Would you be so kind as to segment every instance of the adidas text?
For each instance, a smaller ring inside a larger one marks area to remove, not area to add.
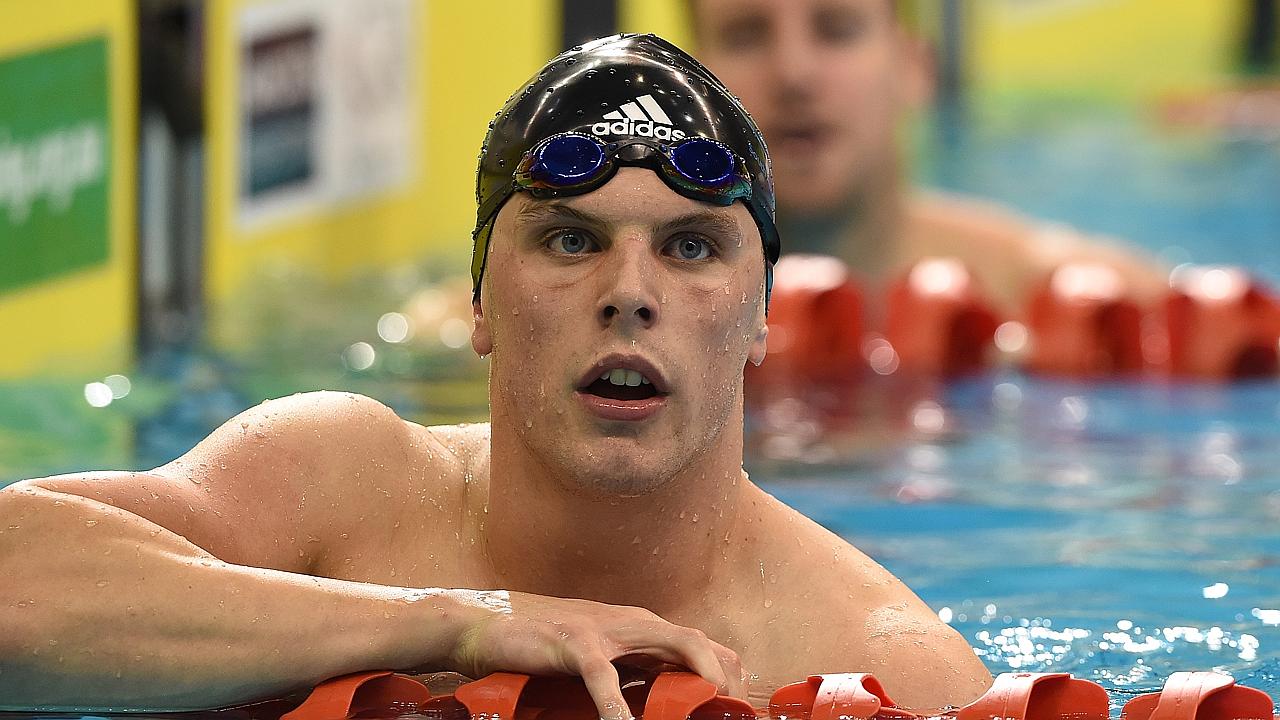
[[[603,121],[595,123],[591,128],[592,133],[599,136],[614,135],[648,137],[665,141],[676,141],[684,139],[687,135],[684,131],[647,120],[638,121],[630,119],[623,119],[610,122]]]

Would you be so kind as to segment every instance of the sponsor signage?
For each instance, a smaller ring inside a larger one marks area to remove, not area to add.
[[[111,157],[108,105],[109,88],[106,38],[99,37],[0,59],[0,294],[27,285],[105,263],[109,254],[108,187]]]
[[[591,132],[599,136],[615,135],[649,137],[664,141],[676,141],[684,139],[687,135],[684,131],[673,127],[672,121],[651,95],[647,94],[637,97],[634,101],[625,103],[616,111],[612,111],[603,115],[603,120],[592,125]]]
[[[313,217],[346,200],[381,195],[404,186],[411,176],[415,129],[411,63],[412,0],[278,0],[245,5],[239,12],[239,216],[246,226],[287,218]]]

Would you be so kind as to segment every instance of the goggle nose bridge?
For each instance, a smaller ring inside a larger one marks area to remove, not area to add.
[[[669,149],[666,145],[639,138],[632,138],[627,140],[612,142],[605,146],[606,155],[611,155],[619,160],[626,162],[642,161],[654,157],[663,158]]]

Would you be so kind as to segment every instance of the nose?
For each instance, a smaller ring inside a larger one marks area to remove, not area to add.
[[[807,36],[798,18],[777,28],[773,47],[772,60],[777,90],[780,95],[793,101],[805,99],[811,94],[814,80],[819,70],[817,52],[813,39]]]
[[[656,284],[657,270],[651,257],[647,239],[637,238],[627,242],[619,242],[610,251],[615,261],[602,268],[606,285],[600,295],[598,315],[602,327],[611,327],[626,332],[652,327],[658,321],[660,303]]]

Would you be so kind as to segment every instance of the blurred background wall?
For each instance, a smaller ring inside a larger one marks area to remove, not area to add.
[[[264,332],[342,324],[331,311],[386,287],[403,288],[463,271],[474,214],[474,160],[488,120],[512,89],[556,51],[587,38],[617,31],[655,31],[685,45],[691,40],[683,2],[676,0],[535,0],[462,3],[437,0],[57,0],[0,0],[0,378],[117,372],[156,348],[207,343],[233,351],[259,343]],[[1036,97],[1178,116],[1180,98],[1200,98],[1250,82],[1277,67],[1276,3],[1270,0],[921,0],[906,5],[911,20],[932,41],[940,63],[941,104],[989,113]],[[295,303],[273,315],[271,288],[283,288]]]

